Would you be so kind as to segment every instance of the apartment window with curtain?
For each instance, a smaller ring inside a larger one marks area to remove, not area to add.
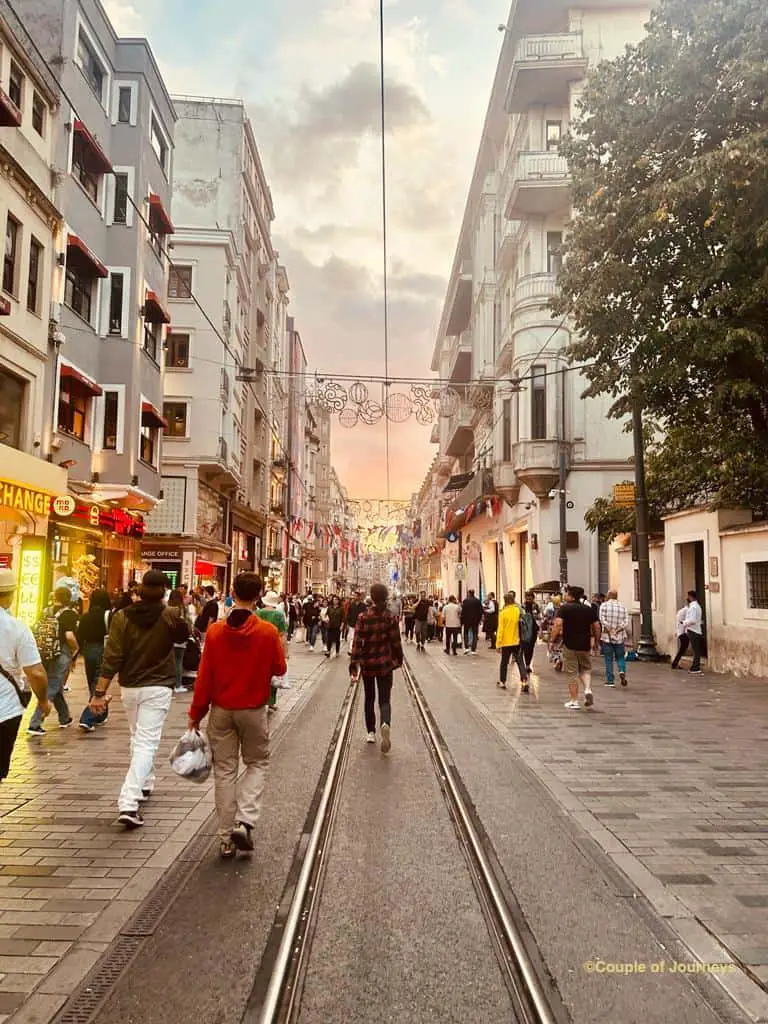
[[[93,397],[92,392],[85,387],[76,378],[62,376],[60,380],[60,387],[58,411],[58,430],[85,442],[86,438],[86,429],[90,407]]]
[[[190,337],[188,333],[181,333],[173,332],[167,335],[167,347],[166,368],[189,368],[189,363]]]
[[[4,291],[16,295],[17,271],[19,253],[21,229],[19,222],[9,214],[7,217],[4,256],[2,287]]]
[[[30,241],[30,248],[28,272],[27,301],[27,308],[30,312],[39,313],[40,289],[40,283],[43,255],[43,246],[33,237]]]
[[[549,231],[546,236],[547,250],[547,273],[554,275],[558,275],[562,268],[562,254],[563,236],[561,231],[553,232]]]
[[[168,297],[174,299],[186,299],[191,297],[192,291],[192,266],[185,266],[176,264],[170,267],[169,274],[168,293]]]
[[[546,439],[547,435],[547,388],[546,365],[534,365],[531,369],[531,438],[535,440]]]
[[[73,141],[72,158],[72,171],[74,176],[94,203],[98,203],[99,187],[102,175],[93,170],[89,164],[89,156],[86,144],[81,134],[76,134]]]
[[[166,437],[186,438],[189,436],[188,431],[188,415],[189,407],[187,401],[172,401],[163,403],[163,417],[166,421],[168,426],[164,433]]]
[[[19,449],[21,445],[22,423],[22,414],[24,402],[25,382],[4,369],[0,367],[0,443]]]
[[[23,110],[23,99],[24,77],[22,72],[18,65],[13,61],[11,61],[9,79],[8,96],[19,110]]]
[[[162,324],[150,322],[145,320],[143,326],[143,346],[144,350],[153,362],[159,363],[159,358],[162,330]]]
[[[65,274],[65,304],[87,322],[91,323],[93,285],[93,278],[87,275],[70,263],[68,263]]]
[[[116,451],[118,446],[118,425],[120,397],[118,392],[106,390],[104,394],[104,407],[102,449],[109,451]]]
[[[103,103],[103,96],[106,72],[81,29],[78,40],[77,61],[83,74],[99,101]]]
[[[132,104],[132,90],[130,86],[120,86],[118,94],[118,104],[117,119],[119,123],[130,123]]]
[[[33,95],[32,114],[32,121],[33,127],[39,136],[43,137],[45,132],[45,123],[46,107],[45,102],[39,93],[35,91]]]
[[[506,463],[511,462],[512,456],[512,398],[503,399],[502,416],[502,461]]]
[[[113,224],[127,224],[128,197],[129,188],[128,185],[128,175],[125,173],[115,173],[114,178],[114,195],[113,220]]]
[[[109,334],[118,335],[122,335],[123,323],[124,274],[120,272],[111,272],[109,280]]]
[[[562,137],[562,122],[559,120],[547,120],[545,128],[545,136],[546,150],[549,152],[558,152]]]

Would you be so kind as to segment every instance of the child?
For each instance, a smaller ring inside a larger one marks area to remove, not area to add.
[[[284,612],[279,609],[280,599],[278,594],[273,591],[267,591],[262,598],[262,607],[257,609],[256,614],[263,620],[275,626],[280,634],[286,659],[288,659],[287,624]],[[278,688],[275,684],[273,678],[268,707],[268,712],[273,715],[277,709],[277,696]]]

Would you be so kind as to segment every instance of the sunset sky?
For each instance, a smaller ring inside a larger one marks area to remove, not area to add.
[[[378,64],[378,0],[229,0],[223,21],[221,0],[104,0],[119,34],[147,36],[172,93],[243,98],[247,104],[275,201],[274,241],[291,282],[291,310],[302,336],[311,370],[383,374],[384,362]],[[390,375],[428,377],[432,349],[501,40],[496,26],[507,19],[509,0],[388,0],[385,6],[385,68],[387,80],[390,279]],[[352,497],[385,496],[384,426],[345,429],[333,420],[333,460]],[[392,498],[406,498],[420,486],[435,450],[429,443],[430,429],[411,421],[391,427]]]

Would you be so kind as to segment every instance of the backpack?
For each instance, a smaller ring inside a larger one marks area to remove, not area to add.
[[[519,632],[521,644],[526,645],[532,641],[534,634],[534,620],[532,615],[521,606],[520,607]]]
[[[46,663],[57,657],[61,652],[58,616],[54,614],[49,607],[34,624],[31,630],[42,662]]]

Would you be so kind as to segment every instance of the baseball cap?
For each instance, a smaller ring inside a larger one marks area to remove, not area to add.
[[[267,591],[262,598],[262,602],[265,608],[270,609],[275,609],[280,602],[279,595],[274,591]]]
[[[17,589],[17,583],[16,576],[13,570],[9,569],[0,569],[0,593],[9,593]]]

